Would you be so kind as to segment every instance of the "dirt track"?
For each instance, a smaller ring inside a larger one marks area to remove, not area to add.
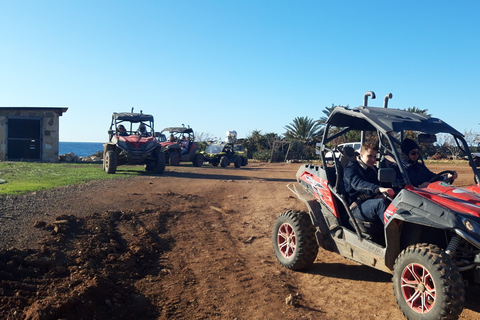
[[[0,244],[0,319],[318,319],[404,319],[394,300],[390,275],[355,263],[321,249],[313,267],[305,273],[295,272],[283,268],[277,263],[272,251],[271,232],[274,221],[282,211],[305,208],[288,190],[286,184],[294,181],[299,164],[263,164],[253,163],[243,169],[211,167],[196,168],[188,166],[168,167],[165,174],[158,176],[141,176],[124,180],[97,182],[16,197],[0,198],[0,220],[2,234]],[[477,302],[480,290],[471,286],[467,292],[466,305],[460,319],[480,319],[480,307]],[[474,181],[467,167],[457,168],[459,175],[455,185],[468,185]],[[444,167],[430,166],[433,171],[442,171]],[[119,167],[119,175],[129,167]]]

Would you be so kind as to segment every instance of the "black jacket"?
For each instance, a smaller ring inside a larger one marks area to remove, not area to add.
[[[380,182],[378,181],[376,168],[371,168],[367,166],[359,161],[352,161],[345,167],[344,178],[345,189],[347,193],[350,203],[355,202],[358,204],[379,194]]]

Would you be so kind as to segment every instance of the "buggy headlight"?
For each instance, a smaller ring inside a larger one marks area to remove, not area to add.
[[[461,219],[463,224],[468,231],[474,233],[480,233],[480,225],[476,222],[470,219],[463,217]]]
[[[467,229],[468,230],[472,232],[473,230],[474,232],[474,227],[472,223],[468,220],[466,220],[465,219],[464,224]]]

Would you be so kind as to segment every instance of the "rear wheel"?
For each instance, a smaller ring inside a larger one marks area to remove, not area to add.
[[[229,166],[230,162],[228,158],[226,156],[222,156],[220,160],[220,163],[221,167],[225,168]]]
[[[273,249],[276,257],[280,264],[288,269],[297,270],[305,269],[311,266],[317,257],[319,247],[315,237],[315,228],[312,224],[309,214],[303,211],[294,211],[290,210],[281,214],[277,219],[274,225],[272,236]]]
[[[104,153],[103,163],[104,169],[108,174],[113,174],[116,172],[117,166],[117,155],[114,150],[109,150]]]
[[[218,159],[215,159],[211,161],[212,166],[218,166],[220,162],[219,161]]]
[[[180,154],[174,151],[173,151],[169,153],[169,164],[172,166],[178,166],[180,162]]]
[[[465,293],[463,279],[450,257],[441,249],[435,245],[427,244],[416,244],[409,247],[402,251],[396,260],[393,272],[393,286],[396,299],[398,305],[407,319],[423,320],[444,319],[457,319],[459,315],[463,310]]]
[[[195,154],[193,158],[193,160],[192,162],[195,167],[201,167],[203,164],[204,160],[204,156],[201,154]]]

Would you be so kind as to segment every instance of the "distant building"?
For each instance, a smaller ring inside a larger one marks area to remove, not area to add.
[[[59,117],[69,109],[65,107],[0,107],[0,161],[31,161],[54,162],[58,161],[59,143]]]

